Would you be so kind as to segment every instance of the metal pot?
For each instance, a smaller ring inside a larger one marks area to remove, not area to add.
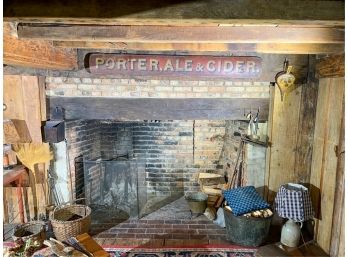
[[[189,206],[192,213],[204,213],[207,207],[207,205],[208,195],[204,193],[200,192],[195,192],[197,193],[189,193],[185,195],[185,198]]]

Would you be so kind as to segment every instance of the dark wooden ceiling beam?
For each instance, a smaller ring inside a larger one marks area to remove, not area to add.
[[[245,20],[249,20],[248,23],[267,24],[285,23],[290,24],[306,23],[310,25],[316,24],[327,25],[339,24],[344,25],[345,14],[344,11],[344,1],[321,1],[285,0],[245,0],[241,1],[221,0],[169,0],[165,1],[153,0],[140,1],[136,0],[91,1],[89,0],[71,1],[59,0],[52,1],[42,0],[13,0],[4,2],[4,14],[5,20],[15,20],[20,21],[25,19],[29,22],[68,23],[77,23],[127,25],[139,25],[143,24],[154,25],[185,25],[234,24],[242,23],[246,25]]]
[[[155,26],[226,26],[286,26],[317,27],[322,28],[326,27],[330,28],[335,27],[345,27],[345,20],[337,18],[330,20],[303,20],[269,19],[225,19],[221,16],[220,19],[173,19],[169,17],[160,19],[150,18],[80,18],[66,17],[62,18],[48,17],[3,17],[4,22],[9,22],[37,24],[58,24],[95,25],[121,25],[140,26],[142,25]]]
[[[64,41],[86,41],[109,42],[131,42],[135,43],[139,42],[146,43],[291,43],[340,44],[344,43],[344,28],[313,28],[309,27],[253,26],[194,26],[190,27],[184,26],[149,26],[145,25],[141,26],[104,26],[67,24],[63,25],[51,24],[19,24],[17,30],[19,39],[45,40]]]
[[[246,120],[245,113],[251,110],[256,111],[260,107],[260,114],[259,119],[264,120],[268,119],[269,98],[197,98],[183,99],[179,98],[175,99],[155,98],[119,98],[97,97],[47,97],[48,108],[51,114],[56,106],[62,106],[65,110],[65,119],[103,119],[128,120],[160,120],[173,119],[180,120],[203,119],[216,120],[221,119],[230,120]]]
[[[46,69],[63,70],[72,70],[77,68],[77,53],[76,49],[65,48],[65,49],[54,47],[52,42],[39,40],[26,40],[18,39],[15,35],[15,30],[11,26],[11,24],[4,22],[3,39],[3,64]]]

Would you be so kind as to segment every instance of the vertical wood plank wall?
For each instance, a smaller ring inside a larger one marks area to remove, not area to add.
[[[344,211],[345,183],[344,171],[345,169],[345,112],[344,108],[345,104],[345,100],[343,100],[343,108],[340,137],[339,141],[338,152],[337,150],[338,160],[336,177],[335,194],[334,205],[333,209],[332,228],[331,237],[330,252],[330,256],[345,256],[345,247],[344,240],[345,236],[344,232],[345,228],[344,224],[345,224],[344,218],[345,209]]]
[[[45,89],[44,85],[44,81],[41,77],[34,76],[5,75],[4,76],[4,104],[8,107],[4,112],[4,119],[8,119],[21,120],[25,121],[27,127],[31,137],[31,141],[40,143],[42,142],[41,127],[41,122],[46,120],[45,100],[45,96],[43,93]]]
[[[321,78],[319,81],[319,87],[317,111],[315,132],[314,136],[312,164],[310,183],[311,185],[311,194],[317,217],[315,231],[316,239],[318,243],[326,252],[330,252],[330,247],[332,223],[336,182],[336,177],[338,158],[336,153],[339,141],[342,123],[344,92],[344,78]]]
[[[313,82],[309,82],[308,84],[300,85],[294,90],[286,94],[283,101],[281,101],[280,92],[277,86],[272,90],[270,105],[269,129],[268,133],[271,146],[268,150],[267,162],[269,168],[265,183],[268,187],[268,201],[273,201],[280,185],[290,182],[304,183],[308,184],[310,179],[311,163],[313,148],[313,139],[315,123],[315,113],[316,109],[318,88],[317,83]]]
[[[269,138],[271,145],[267,159],[269,168],[265,183],[268,187],[268,200],[273,201],[279,186],[289,182],[302,183],[310,185],[313,204],[316,211],[315,239],[326,252],[330,252],[331,235],[332,231],[336,181],[336,176],[338,159],[336,152],[338,148],[342,123],[344,96],[344,78],[320,78],[319,83],[313,82],[300,86],[295,90],[285,96],[285,100],[281,103],[279,88],[275,87],[273,92],[274,96],[271,100]],[[344,244],[339,244],[336,251],[340,253],[344,251]],[[344,231],[338,233],[340,237],[339,242],[344,238]]]
[[[275,86],[274,90],[273,107],[273,114],[269,138],[271,143],[270,152],[268,181],[266,183],[268,186],[268,200],[273,201],[280,185],[294,181],[295,170],[295,155],[297,140],[299,122],[299,116],[301,104],[301,98],[302,86],[300,86],[291,92],[285,95],[283,102],[281,100],[279,87]]]
[[[299,133],[297,135],[297,139],[295,155],[294,177],[301,183],[308,185],[310,180],[313,147],[316,113],[317,106],[318,88],[318,81],[312,78],[307,84],[302,86],[300,108],[298,124]]]
[[[4,104],[6,104],[7,108],[4,112],[4,119],[14,120],[18,120],[23,122],[29,134],[28,140],[15,142],[10,143],[26,143],[30,142],[37,143],[42,143],[42,138],[41,129],[42,121],[46,121],[45,80],[43,77],[31,76],[9,75],[4,75],[4,90]],[[44,184],[47,178],[45,177],[47,164],[38,164],[38,168],[36,172],[37,180],[37,185],[34,184],[29,187],[22,187],[22,192],[25,210],[25,220],[28,221],[34,218],[33,189],[36,193],[37,197],[39,200],[38,206],[39,214],[46,214],[45,200],[47,189]],[[4,221],[12,223],[20,222],[18,211],[18,201],[16,193],[17,188],[8,186],[3,188],[4,196],[4,209],[6,212],[4,215]],[[30,173],[31,177],[33,174],[31,171]]]
[[[337,256],[345,256],[345,211],[343,206],[342,211],[342,218],[340,230],[340,238],[337,240],[339,240],[338,251]]]

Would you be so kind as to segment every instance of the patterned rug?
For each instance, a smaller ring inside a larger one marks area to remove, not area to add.
[[[209,245],[202,247],[180,247],[158,248],[136,248],[128,247],[106,246],[102,246],[108,253],[110,253],[110,257],[255,257],[256,248],[247,248],[236,246],[210,246]],[[58,257],[50,251],[48,247],[35,253],[33,256],[40,257]]]
[[[254,257],[255,255],[256,249],[252,248],[245,248],[233,246],[229,247],[216,247],[208,246],[199,248],[195,247],[190,248],[184,247],[157,248],[119,248],[104,246],[103,248],[109,253],[111,257]]]
[[[255,257],[256,248],[229,247],[211,247],[211,246],[196,248],[177,247],[163,248],[132,248],[104,246],[103,247],[109,254],[110,252],[110,257]],[[58,257],[50,251],[48,247],[33,254],[33,256],[38,257]]]

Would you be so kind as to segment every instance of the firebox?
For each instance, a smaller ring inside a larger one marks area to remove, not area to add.
[[[154,120],[132,121],[100,120],[75,120],[66,122],[66,130],[69,158],[72,160],[70,164],[74,179],[73,184],[76,198],[85,198],[88,205],[94,209],[98,218],[94,218],[94,222],[101,222],[105,223],[105,219],[118,217],[119,219],[140,218],[183,196],[187,193],[201,190],[198,181],[199,172],[217,173],[229,177],[233,172],[237,158],[241,136],[247,132],[248,122],[239,120]],[[243,164],[248,166],[244,181],[257,187],[262,187],[264,183],[265,157],[266,151],[264,147],[249,145],[245,150],[245,159]],[[266,126],[259,125],[261,129],[260,133],[264,133]]]

